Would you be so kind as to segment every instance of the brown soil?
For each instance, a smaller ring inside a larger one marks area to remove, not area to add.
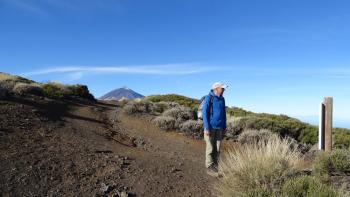
[[[149,122],[149,118],[131,117],[122,113],[121,109],[114,104],[99,102],[95,104],[87,103],[63,101],[59,102],[41,98],[20,97],[7,100],[0,100],[0,193],[5,196],[118,196],[126,193],[130,196],[212,196],[214,178],[207,175],[204,166],[204,157],[205,145],[203,140],[194,140],[175,132],[164,132],[155,127]]]

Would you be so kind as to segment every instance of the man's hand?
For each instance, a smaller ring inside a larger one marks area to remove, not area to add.
[[[210,134],[209,130],[204,130],[204,134],[205,136],[209,136]]]

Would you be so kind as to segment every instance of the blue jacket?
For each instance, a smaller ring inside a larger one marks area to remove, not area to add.
[[[214,93],[212,89],[206,97],[205,96],[205,101],[203,106],[202,109],[202,115],[203,119],[204,127],[205,130],[218,129],[226,129],[226,115],[225,100],[223,96],[217,97]],[[213,98],[212,108],[212,112],[210,115],[210,96],[209,96],[210,94]]]

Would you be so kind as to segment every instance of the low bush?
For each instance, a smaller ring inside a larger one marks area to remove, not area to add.
[[[350,149],[350,131],[349,129],[335,128],[334,131],[334,147],[338,149]]]
[[[256,114],[250,111],[245,110],[241,108],[235,107],[228,107],[227,106],[226,111],[229,116],[239,117],[243,117],[248,116]]]
[[[14,93],[22,95],[22,94],[26,94],[39,95],[39,96],[43,95],[43,88],[40,84],[36,83],[25,83],[19,82],[13,87],[13,91]]]
[[[177,107],[181,106],[179,104],[174,102],[169,102],[162,101],[153,103],[154,105],[154,111],[158,113],[162,113],[167,110],[171,108]]]
[[[147,100],[144,100],[142,99],[138,101],[130,101],[124,105],[123,109],[127,114],[144,113],[152,113],[154,109],[153,107],[153,103]]]
[[[270,131],[265,129],[259,130],[254,130],[250,129],[250,130],[243,131],[238,137],[238,142],[240,142],[242,144],[252,144],[260,142],[260,141],[265,142],[269,140],[272,136],[275,137],[279,136],[278,135]]]
[[[306,176],[303,176],[294,178],[288,180],[283,184],[282,191],[282,196],[291,197],[340,197],[340,194],[333,188],[329,186],[324,184],[315,178],[314,177]]]
[[[270,132],[276,133],[283,137],[288,136],[293,138],[300,142],[308,144],[315,144],[317,141],[317,128],[315,127],[292,118],[288,118],[285,116],[259,114],[256,115],[252,115],[240,117],[235,117],[236,123],[235,121],[233,125],[228,131],[233,136],[242,132],[249,129],[256,130],[266,129],[272,131]]]
[[[325,152],[323,151],[318,154],[315,159],[313,167],[313,171],[314,175],[324,182],[329,182],[330,180],[330,175],[334,173],[343,174],[349,174],[350,176],[350,150],[340,149],[336,149],[331,152]]]
[[[175,119],[173,117],[163,116],[159,116],[153,119],[153,121],[157,127],[158,127],[162,129],[167,131],[170,130],[174,130],[175,128]]]
[[[162,102],[160,101],[169,102],[174,102],[179,104],[180,105],[191,108],[194,111],[196,111],[198,107],[200,101],[196,99],[190,98],[185,96],[174,94],[167,94],[165,95],[155,95],[147,96],[146,99],[156,103],[157,102]]]
[[[233,138],[239,135],[239,134],[244,130],[240,128],[245,128],[239,124],[242,122],[240,121],[241,117],[232,117],[234,118],[229,118],[227,121],[226,136],[230,138]]]
[[[203,137],[203,122],[200,120],[188,120],[186,121],[180,125],[180,131],[184,132],[185,133],[197,137],[195,138],[199,138]]]
[[[187,107],[179,106],[180,107],[176,107],[166,110],[163,114],[163,116],[173,117],[176,121],[175,124],[175,128],[179,129],[181,124],[186,121],[189,120],[193,120],[194,118],[194,113],[191,109]]]
[[[71,97],[81,98],[85,98],[89,100],[95,100],[94,96],[90,93],[87,86],[86,85],[82,85],[78,84],[76,85],[72,85],[68,86],[65,88],[63,89],[68,89],[65,91],[69,94],[67,95]]]
[[[63,89],[62,90],[62,86],[54,83],[46,83],[48,84],[43,84],[43,92],[44,96],[55,99],[60,99],[64,97],[65,93]]]
[[[271,138],[272,137],[280,137],[279,135],[268,130],[264,129],[260,130],[248,130],[244,131],[238,136],[237,140],[242,144],[257,143],[261,141],[261,142],[265,142]],[[301,143],[300,143],[296,140],[287,136],[283,138],[289,141],[290,147],[292,149],[297,149],[302,153],[306,153],[310,148],[311,147]]]
[[[44,95],[47,97],[55,99],[60,99],[64,98],[71,99],[75,99],[80,98],[95,101],[94,95],[90,94],[90,93],[86,85],[66,85],[54,82],[49,82],[51,83],[46,83],[42,85]]]

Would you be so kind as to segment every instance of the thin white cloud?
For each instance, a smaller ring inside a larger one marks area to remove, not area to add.
[[[174,64],[152,65],[119,66],[63,66],[47,68],[22,73],[23,76],[31,76],[51,74],[68,74],[72,76],[71,78],[81,79],[85,74],[106,74],[110,73],[138,74],[163,75],[186,75],[218,70],[223,71],[226,73],[234,73],[243,76],[247,75],[252,76],[294,76],[298,77],[306,76],[311,77],[309,76],[332,78],[345,78],[350,77],[350,69],[345,67],[333,67],[315,69],[315,68],[290,67],[286,68],[285,67],[273,68],[269,67],[233,66],[222,66],[224,65],[216,66],[207,64],[203,65],[194,63],[196,64]]]
[[[75,13],[84,11],[88,11],[88,14],[90,10],[101,9],[111,9],[118,13],[123,12],[125,6],[123,2],[119,1],[83,1],[61,0],[0,0],[0,7],[2,3],[18,10],[23,11],[37,15],[51,16],[56,14],[50,11],[51,8],[58,9],[65,11],[70,11]]]
[[[24,76],[32,76],[52,74],[67,74],[74,78],[80,79],[84,74],[113,74],[117,73],[124,74],[139,74],[162,75],[186,75],[193,74],[210,71],[219,69],[216,67],[212,67],[189,64],[166,64],[162,65],[151,65],[145,66],[147,65],[137,66],[67,66],[36,70],[28,72],[21,74]]]
[[[3,3],[5,3],[13,7],[23,10],[40,15],[47,15],[48,13],[37,4],[32,1],[16,0],[3,0]]]

